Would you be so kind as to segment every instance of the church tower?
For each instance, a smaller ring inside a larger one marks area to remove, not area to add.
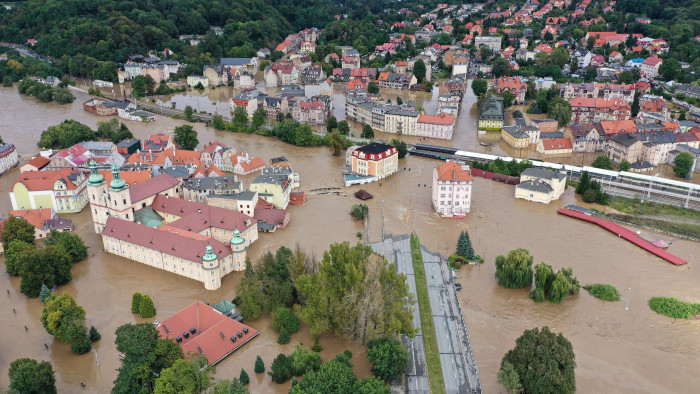
[[[107,206],[103,203],[105,202],[108,189],[107,183],[102,175],[98,171],[96,163],[93,159],[90,163],[90,167],[91,175],[89,176],[87,185],[88,195],[93,222],[96,233],[100,234],[106,222],[107,214]]]
[[[245,270],[246,248],[245,243],[245,239],[241,237],[238,229],[235,229],[233,233],[233,237],[230,242],[232,251],[233,271],[241,271]]]
[[[207,245],[205,255],[201,257],[203,261],[202,266],[204,276],[203,280],[206,290],[217,290],[221,285],[221,277],[220,264],[217,255],[213,251],[211,245]]]

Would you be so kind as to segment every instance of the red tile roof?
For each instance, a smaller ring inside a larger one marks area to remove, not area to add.
[[[40,170],[50,163],[50,159],[47,158],[42,156],[37,156],[31,160],[27,163],[24,165],[29,165],[33,166],[39,170]]]
[[[23,218],[32,225],[36,228],[40,229],[44,229],[46,221],[54,218],[55,212],[50,208],[42,208],[44,209],[14,210],[9,211],[9,215],[19,218]]]
[[[568,138],[555,138],[551,139],[546,139],[542,140],[543,145],[545,150],[556,150],[569,149],[573,149],[571,140]]]
[[[450,125],[454,123],[454,116],[450,114],[444,113],[440,113],[442,114],[434,115],[420,114],[416,122],[427,123],[445,125]]]
[[[613,134],[624,133],[633,133],[638,131],[638,128],[634,120],[607,120],[605,121],[600,121],[599,123],[605,135],[608,136]]]
[[[457,162],[448,161],[437,167],[438,180],[443,181],[472,181],[473,179],[471,176],[470,171],[462,169],[462,166],[456,163]]]
[[[67,190],[74,190],[78,187],[73,182],[69,180],[69,175],[79,173],[79,171],[67,168],[63,168],[56,171],[32,171],[21,173],[17,180],[17,183],[21,183],[30,191],[34,191],[53,190],[55,183],[59,180],[63,180],[66,184]]]
[[[653,56],[645,59],[642,63],[644,65],[648,65],[653,67],[662,62],[662,59],[659,58],[655,56]]]
[[[146,181],[151,179],[151,174],[150,170],[139,170],[137,171],[120,171],[120,178],[124,180],[127,185],[132,186],[137,183]],[[109,183],[113,179],[111,170],[100,170],[99,173],[103,176],[105,181]]]
[[[157,328],[162,338],[168,338],[174,340],[178,336],[182,338],[180,346],[185,354],[189,352],[202,353],[207,359],[210,365],[214,365],[259,334],[258,331],[223,314],[209,305],[198,301],[160,322]],[[193,334],[189,331],[192,327],[197,331]],[[189,338],[182,336],[187,330]],[[236,342],[232,342],[231,337],[236,336]],[[243,334],[240,338],[236,334]],[[243,330],[247,330],[247,335]]]
[[[210,245],[217,256],[221,259],[231,254],[231,250],[228,245],[207,236],[188,232],[171,231],[158,229],[110,216],[107,221],[102,234],[117,239],[174,256],[198,263],[203,263],[202,257],[206,254],[206,246]]]
[[[243,168],[244,172],[247,172],[256,170],[261,169],[265,167],[265,162],[259,157],[253,157],[246,161],[240,161],[236,164],[238,164]]]
[[[158,176],[135,184],[129,188],[130,198],[132,203],[135,203],[148,197],[156,195],[179,184],[181,181],[167,174],[162,174]]]

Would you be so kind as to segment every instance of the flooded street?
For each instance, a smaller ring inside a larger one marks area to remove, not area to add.
[[[400,173],[380,183],[361,186],[376,196],[370,201],[369,239],[380,240],[382,233],[401,234],[416,230],[423,244],[444,254],[452,253],[460,230],[468,229],[475,249],[487,260],[483,266],[461,268],[457,280],[464,288],[459,292],[484,392],[499,392],[495,377],[502,357],[525,329],[546,325],[563,334],[572,342],[576,356],[578,392],[696,392],[696,372],[700,366],[700,320],[676,321],[653,313],[645,303],[653,296],[675,296],[684,301],[700,302],[700,269],[673,266],[595,226],[556,214],[558,208],[577,201],[570,188],[562,199],[547,206],[513,199],[513,187],[476,178],[471,212],[466,220],[440,219],[433,214],[430,199],[431,171],[439,162],[412,156],[400,162]],[[73,392],[84,381],[89,392],[108,392],[120,366],[114,343],[114,330],[124,323],[145,321],[130,314],[131,293],[137,291],[151,295],[158,312],[154,319],[162,320],[198,299],[211,302],[234,298],[242,273],[227,275],[218,291],[205,291],[199,283],[102,252],[100,237],[93,232],[88,209],[79,214],[65,216],[76,221],[76,230],[90,247],[89,258],[73,266],[73,281],[57,290],[70,292],[86,310],[88,323],[97,327],[103,338],[96,345],[99,367],[92,352],[79,357],[46,333],[38,318],[44,305],[19,293],[19,279],[0,273],[0,321],[5,334],[0,341],[0,388],[8,385],[7,372],[10,362],[22,356],[53,362],[59,392]],[[285,229],[265,234],[247,250],[253,262],[263,253],[283,245],[293,248],[296,244],[319,257],[331,242],[357,241],[356,233],[364,227],[348,215],[358,186],[344,189],[340,171],[345,157],[333,157],[327,148],[298,148],[270,138],[215,130],[196,123],[200,144],[216,139],[266,160],[284,154],[300,174],[302,191],[323,187],[341,187],[347,196],[309,194],[305,206],[290,206],[291,222]],[[517,247],[529,248],[537,263],[543,261],[557,268],[571,265],[581,284],[609,283],[617,287],[626,299],[630,287],[629,311],[625,311],[626,302],[604,303],[583,291],[558,305],[532,302],[525,291],[499,288],[494,278],[494,257]],[[71,118],[93,127],[104,118],[83,111],[82,104],[89,96],[77,93],[75,102],[62,106],[19,95],[16,88],[0,88],[0,133],[5,141],[14,143],[24,160],[38,150],[36,144],[43,129]],[[273,384],[268,375],[253,374],[254,358],[260,353],[268,367],[279,351],[290,353],[296,343],[313,344],[305,326],[287,345],[278,345],[269,317],[246,323],[262,332],[259,336],[217,365],[217,379],[237,377],[242,367],[251,375],[251,392],[286,392],[290,386]],[[453,140],[430,142],[483,151],[477,138],[469,89]],[[370,375],[365,346],[324,335],[321,339],[323,361],[345,349],[352,351],[355,370],[361,378]],[[184,122],[158,116],[154,123],[125,122],[138,139],[157,132],[170,132]],[[8,193],[20,170],[16,169],[0,178],[0,210],[4,213],[11,209]],[[700,244],[676,239],[669,251],[689,261],[700,254]],[[342,87],[334,87],[334,114],[340,119],[345,118]],[[434,102],[438,91],[409,93],[420,103]],[[215,103],[210,94],[231,95],[223,89],[212,90],[204,100]],[[497,155],[506,153],[497,142],[489,151]],[[641,232],[645,239],[669,239],[664,236]],[[246,187],[255,175],[242,177]],[[423,104],[429,113],[435,109]]]

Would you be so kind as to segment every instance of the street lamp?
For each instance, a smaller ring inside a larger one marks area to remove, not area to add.
[[[631,294],[631,288],[628,288],[628,296],[626,300],[626,305],[625,310],[628,311],[629,309],[629,302]]]
[[[382,241],[384,240],[385,234],[384,223],[384,219],[383,206],[384,200],[381,200],[380,202],[381,206],[382,222]]]

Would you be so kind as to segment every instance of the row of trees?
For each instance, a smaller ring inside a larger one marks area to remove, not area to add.
[[[481,163],[475,161],[471,163],[471,167],[475,168],[500,174],[517,177],[525,170],[534,166],[529,160],[522,160],[518,162],[514,161],[506,162],[499,158],[491,162],[485,163]]]
[[[131,312],[134,314],[139,314],[143,318],[149,318],[155,316],[156,312],[153,302],[150,296],[136,292],[132,294]]]
[[[575,191],[582,196],[584,202],[591,203],[595,202],[602,205],[607,205],[608,201],[608,195],[602,189],[602,184],[596,180],[591,180],[590,175],[586,170],[582,174]]]
[[[55,101],[60,104],[65,104],[73,102],[75,98],[69,90],[63,87],[54,87],[29,79],[22,79],[18,85],[18,89],[21,94],[30,95],[42,101],[47,102]]]
[[[73,278],[70,271],[73,264],[87,257],[87,248],[81,238],[76,234],[52,230],[45,240],[43,248],[37,249],[34,245],[34,227],[22,218],[9,217],[3,224],[2,237],[5,248],[5,263],[8,274],[21,277],[20,288],[21,292],[29,297],[36,297],[40,295],[43,286],[51,287],[68,283]]]
[[[365,342],[377,337],[398,334],[414,335],[411,307],[415,301],[408,291],[405,275],[398,274],[385,260],[373,254],[371,248],[360,244],[353,246],[346,242],[339,244],[332,244],[320,262],[310,258],[300,249],[293,251],[285,247],[278,248],[276,254],[266,253],[255,269],[248,260],[237,296],[234,300],[244,318],[254,320],[265,312],[277,311],[279,307],[294,308],[296,316],[309,325],[313,337],[328,332],[348,338]]]
[[[533,275],[535,280],[535,287],[529,295],[537,302],[542,302],[545,298],[554,303],[559,303],[569,294],[577,295],[580,289],[580,285],[571,268],[562,269],[556,272],[548,265],[544,263],[536,265],[534,274],[532,266],[534,259],[526,249],[520,248],[508,252],[507,256],[500,255],[496,257],[496,269],[495,276],[500,286],[511,288],[531,287],[533,282]]]

